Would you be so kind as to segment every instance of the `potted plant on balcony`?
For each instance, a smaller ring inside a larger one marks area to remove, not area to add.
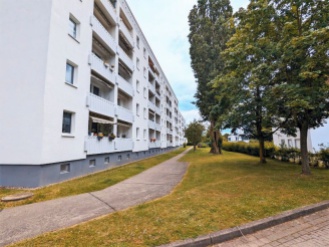
[[[102,132],[99,132],[97,135],[97,139],[100,141],[104,136]]]
[[[109,137],[109,141],[111,141],[115,139],[116,137],[112,132],[110,135],[109,133],[108,139]]]

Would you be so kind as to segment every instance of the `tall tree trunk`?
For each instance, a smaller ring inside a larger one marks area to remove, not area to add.
[[[196,150],[196,144],[194,144],[193,147],[194,153]]]
[[[308,130],[308,126],[307,122],[303,122],[299,128],[300,132],[301,156],[302,166],[302,174],[306,175],[310,175],[311,173],[310,167],[309,164],[308,149],[307,144]]]
[[[262,130],[262,119],[263,121],[262,114],[261,95],[259,86],[256,89],[256,100],[258,104],[257,103],[256,110],[256,129],[259,142],[259,153],[260,163],[266,163],[265,152],[265,143],[264,136]]]
[[[259,153],[260,163],[266,163],[265,152],[265,143],[263,135],[261,135],[259,139]]]
[[[220,136],[219,131],[215,129],[215,123],[212,121],[210,121],[210,133],[209,133],[211,140],[211,144],[212,142],[210,153],[215,154],[221,154],[221,150],[218,146],[218,144]]]

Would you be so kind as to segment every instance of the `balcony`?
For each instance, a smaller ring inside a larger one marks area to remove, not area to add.
[[[105,8],[113,20],[116,20],[116,11],[113,5],[110,0],[99,0]]]
[[[115,39],[113,37],[105,28],[95,16],[91,16],[91,25],[93,30],[105,43],[106,44],[115,52],[117,47]]]
[[[114,147],[116,152],[131,151],[133,148],[133,140],[129,138],[116,138],[114,141]]]
[[[134,69],[134,65],[132,60],[121,47],[118,47],[118,51],[120,60],[122,60],[122,61],[132,72]]]
[[[118,85],[120,89],[126,93],[131,96],[133,96],[133,86],[123,78],[120,76],[117,77],[118,83]]]
[[[156,92],[154,84],[148,83],[148,89],[155,95]]]
[[[148,127],[151,129],[156,130],[160,130],[161,128],[160,124],[157,123],[153,121],[149,120],[148,123]]]
[[[112,70],[111,72],[110,65],[105,63],[104,62],[104,61],[99,58],[93,53],[91,53],[89,57],[89,64],[91,65],[91,69],[93,70],[105,78],[110,81],[114,84],[115,82],[115,74]]]
[[[89,106],[90,111],[114,118],[115,113],[114,108],[115,110],[115,106],[114,103],[108,100],[98,96],[91,93],[90,92],[87,96],[87,106]]]
[[[116,114],[118,118],[119,119],[126,122],[131,123],[133,122],[133,112],[130,110],[121,106],[117,106],[116,110]]]
[[[158,139],[157,141],[153,142],[150,141],[149,143],[149,147],[150,149],[153,148],[160,148],[161,147],[161,143]]]
[[[96,136],[88,136],[86,139],[85,144],[86,142],[86,147],[87,155],[92,155],[106,153],[120,152],[127,151],[131,151],[133,148],[133,143],[132,139],[118,138],[115,139],[111,141],[106,137],[103,137],[103,138],[99,140]]]
[[[148,108],[154,112],[156,111],[156,107],[154,103],[149,101],[148,104]]]
[[[87,152],[87,155],[92,155],[97,154],[114,152],[116,151],[114,147],[114,141],[108,141],[110,140],[106,137],[101,138],[103,139],[98,140],[97,136],[87,136],[85,143],[86,147],[85,148]]]
[[[131,32],[132,31],[129,31],[125,24],[121,19],[119,22],[119,26],[121,33],[126,37],[124,37],[126,41],[126,43],[127,41],[132,48],[134,45],[133,36]]]

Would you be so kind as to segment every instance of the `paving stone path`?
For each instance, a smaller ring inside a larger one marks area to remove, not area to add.
[[[62,198],[49,201],[0,210],[0,246],[2,246],[39,235],[43,233],[56,230],[67,227],[93,219],[97,217],[128,208],[169,194],[173,189],[182,179],[187,169],[188,164],[177,161],[191,149],[187,149],[186,151],[164,162],[120,183],[100,191]]]
[[[212,246],[215,247],[253,247],[275,247],[279,246],[290,247],[320,247],[329,246],[329,209],[326,209],[307,216],[278,225],[252,234],[219,244]]]

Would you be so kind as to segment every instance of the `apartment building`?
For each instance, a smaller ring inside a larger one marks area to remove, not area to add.
[[[0,111],[1,115],[0,140],[0,186],[37,187],[55,183],[140,159],[183,145],[185,121],[178,108],[178,100],[138,24],[125,0],[0,0],[0,67],[0,73],[2,80],[0,84]]]
[[[321,148],[324,148],[329,147],[329,119],[326,119],[323,124],[324,125],[317,128],[310,128],[308,132],[307,145],[309,153],[310,152],[316,152],[320,151]],[[300,133],[298,129],[296,135],[297,136],[291,136],[284,133],[283,133],[279,130],[273,134],[273,141],[276,146],[283,146],[291,148],[296,148],[300,149]]]

